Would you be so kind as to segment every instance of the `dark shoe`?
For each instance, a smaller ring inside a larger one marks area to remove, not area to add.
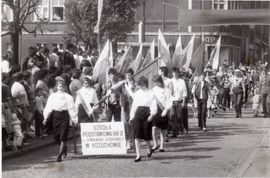
[[[141,161],[141,157],[134,159],[134,162],[138,162]]]
[[[165,142],[169,142],[169,139],[167,135],[165,141]]]
[[[238,114],[237,116],[236,114],[236,118],[239,118]]]
[[[164,149],[160,149],[159,152],[165,152],[165,150]]]
[[[63,156],[61,155],[59,156],[57,156],[56,160],[57,162],[61,162],[62,161],[61,157]]]
[[[63,157],[66,158],[67,154],[67,146],[65,146],[63,153]]]
[[[151,149],[149,154],[147,151],[147,156],[150,158],[153,152]]]
[[[159,148],[159,146],[155,146],[157,147],[151,149],[151,152],[153,152]]]

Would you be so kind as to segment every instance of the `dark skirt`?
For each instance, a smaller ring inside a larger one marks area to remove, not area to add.
[[[64,110],[66,111],[54,111],[52,112],[53,122],[53,129],[55,141],[56,141],[59,145],[61,141],[67,141],[68,137],[69,129],[69,115],[68,111]]]
[[[93,117],[89,117],[84,108],[82,104],[80,104],[78,108],[78,122],[81,123],[85,123],[94,122],[94,121]]]
[[[169,122],[168,116],[163,117],[161,116],[162,112],[162,111],[158,106],[158,111],[156,115],[154,117],[152,123],[152,125],[162,130],[167,130],[168,126],[168,120]]]
[[[133,127],[133,137],[136,139],[143,139],[147,141],[151,140],[152,138],[152,122],[147,122],[147,120],[150,115],[150,111],[149,107],[138,107],[135,113],[135,115],[134,119],[132,123]]]

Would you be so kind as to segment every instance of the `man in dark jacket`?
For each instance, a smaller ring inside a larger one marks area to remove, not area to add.
[[[210,86],[208,82],[206,81],[205,80],[205,74],[201,74],[201,75],[198,82],[197,82],[195,90],[195,97],[197,100],[198,117],[199,127],[204,131],[206,131],[206,126],[207,108],[207,102],[210,89]]]
[[[63,61],[62,63],[63,69],[68,67],[68,65],[71,69],[76,68],[75,61],[72,51],[74,49],[74,45],[72,44],[68,44],[64,53],[63,54]]]

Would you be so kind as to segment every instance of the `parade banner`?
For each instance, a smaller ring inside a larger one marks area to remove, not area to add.
[[[154,38],[151,44],[150,48],[146,56],[140,69],[141,69],[147,65],[154,61],[155,57],[155,40]]]
[[[94,33],[99,33],[100,27],[101,16],[103,7],[103,0],[98,0],[98,18],[96,26],[94,28]]]
[[[127,153],[126,144],[124,125],[124,123],[122,122],[102,122],[98,123],[82,123],[80,124],[81,128],[81,135],[82,151],[83,155],[110,155],[125,154]]]
[[[141,65],[143,61],[142,62],[143,57],[142,54],[143,48],[143,44],[141,43],[139,50],[135,59],[130,65],[128,68],[130,68],[135,72],[137,72],[140,68]]]
[[[158,35],[158,47],[159,57],[161,58],[160,63],[161,61],[161,65],[159,66],[165,66],[170,67],[171,65],[171,55],[169,49],[169,47],[166,42],[163,34],[159,28]]]
[[[237,25],[254,24],[269,25],[270,23],[270,16],[269,9],[244,9],[222,10],[196,9],[189,10],[181,9],[179,13],[179,24],[183,26],[208,26],[215,25],[213,26],[220,25]]]
[[[125,74],[127,70],[131,60],[132,60],[132,53],[131,46],[129,45],[127,50],[126,51],[116,64],[114,68],[118,71],[117,72],[124,74]]]
[[[143,76],[147,78],[149,82],[149,88],[152,88],[153,86],[153,82],[152,80],[155,75],[158,75],[158,63],[160,59],[161,58],[157,58],[157,59],[148,65],[146,66],[142,69],[136,73],[135,74],[135,80],[137,80],[141,77]]]
[[[193,35],[188,45],[188,49],[186,55],[186,62],[183,67],[185,68],[186,71],[188,68],[189,68],[191,60],[192,60],[193,50],[194,44],[195,36]]]
[[[108,70],[112,65],[111,63],[112,59],[112,55],[110,42],[108,39],[99,57],[93,70],[93,80],[97,80],[98,78],[99,83],[105,83],[107,79],[107,74]]]
[[[179,65],[182,60],[183,56],[183,52],[182,45],[181,35],[179,35],[175,48],[175,51],[173,55],[172,62],[172,66],[176,66],[174,67],[181,66]]]

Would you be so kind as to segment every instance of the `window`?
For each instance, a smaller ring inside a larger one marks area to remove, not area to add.
[[[54,21],[63,21],[64,19],[64,0],[53,0],[52,3],[52,16],[51,20]]]
[[[36,46],[39,48],[47,48],[47,43],[36,43]]]
[[[45,21],[49,19],[49,0],[42,0],[41,2],[40,0],[40,5],[37,6],[36,14],[35,12],[34,14],[34,21],[42,20],[46,20]]]
[[[12,47],[11,43],[6,43],[6,51],[12,51]]]
[[[54,48],[55,48],[59,48],[58,49],[61,53],[64,49],[64,44],[62,43],[53,43],[52,45],[54,50]]]
[[[212,9],[228,9],[228,1],[226,0],[212,0]]]
[[[2,4],[2,15],[1,20],[5,21],[3,22],[8,22],[13,21],[13,13],[10,7],[5,4]]]

